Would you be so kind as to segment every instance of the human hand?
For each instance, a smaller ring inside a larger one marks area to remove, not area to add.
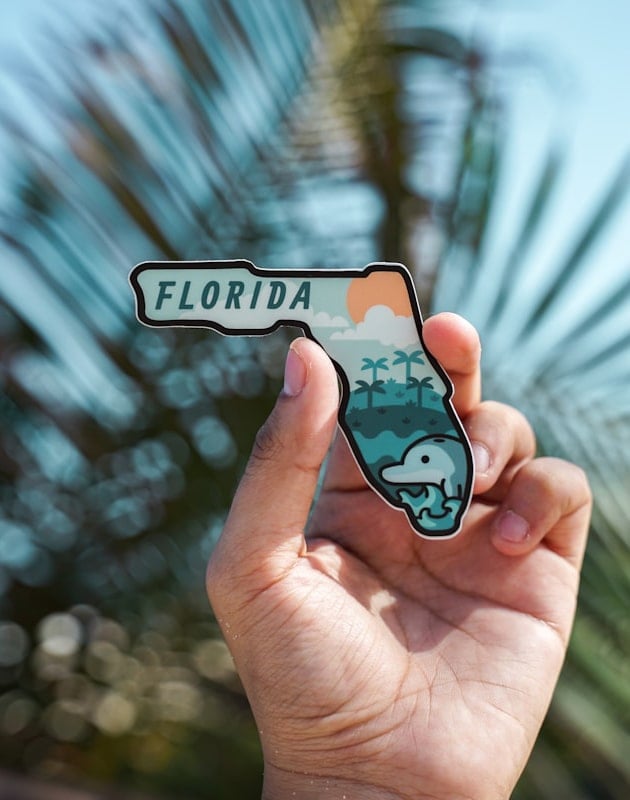
[[[264,798],[393,798],[411,800],[434,798],[495,800],[508,798],[524,767],[548,707],[568,644],[590,514],[590,491],[582,471],[559,459],[534,458],[535,440],[528,423],[515,409],[496,403],[480,402],[479,343],[475,330],[458,316],[443,313],[425,321],[424,342],[446,369],[455,385],[454,402],[473,445],[477,470],[473,500],[460,535],[450,540],[423,540],[412,531],[404,514],[389,507],[365,484],[342,437],[334,442],[322,491],[304,535],[319,472],[335,428],[338,394],[334,367],[319,346],[304,338],[293,343],[287,362],[285,389],[260,434],[208,570],[209,596],[249,698],[260,733],[265,763]]]

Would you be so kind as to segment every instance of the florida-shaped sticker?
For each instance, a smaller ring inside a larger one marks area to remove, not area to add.
[[[369,485],[390,505],[405,512],[413,529],[424,538],[446,538],[457,534],[472,496],[473,463],[470,445],[451,401],[453,388],[444,370],[426,349],[422,339],[422,320],[411,276],[402,264],[374,263],[362,269],[261,269],[246,261],[148,262],[137,265],[130,274],[140,322],[153,327],[177,326],[209,328],[226,335],[263,335],[285,325],[297,326],[324,348],[334,363],[343,387],[338,422]]]

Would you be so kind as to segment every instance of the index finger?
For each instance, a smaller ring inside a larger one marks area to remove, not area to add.
[[[425,345],[446,371],[454,386],[453,405],[460,416],[465,417],[481,401],[481,378],[480,365],[481,347],[478,334],[473,325],[457,314],[445,311],[427,319],[423,325],[423,337]]]

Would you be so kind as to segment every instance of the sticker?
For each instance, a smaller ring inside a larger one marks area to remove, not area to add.
[[[227,335],[264,335],[284,325],[296,326],[325,349],[335,365],[343,390],[337,419],[367,483],[390,505],[405,512],[413,529],[425,538],[446,538],[457,534],[472,496],[473,463],[470,445],[451,401],[453,387],[444,370],[425,348],[422,339],[422,321],[413,282],[405,266],[379,262],[360,269],[261,269],[246,261],[148,262],[137,265],[130,274],[140,323],[154,327],[179,326],[208,328]]]

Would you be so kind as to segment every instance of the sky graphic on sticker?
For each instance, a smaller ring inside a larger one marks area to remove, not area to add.
[[[425,349],[422,339],[422,320],[412,279],[406,268],[398,264],[371,264],[363,269],[333,270],[262,269],[246,261],[148,262],[137,265],[129,276],[135,294],[138,320],[152,327],[205,327],[227,335],[263,335],[283,325],[297,326],[325,349],[335,365],[343,388],[338,417],[339,424],[368,483],[388,504],[405,512],[414,531],[426,538],[448,538],[458,533],[470,502],[474,475],[471,448],[451,401],[453,387],[441,366]]]

